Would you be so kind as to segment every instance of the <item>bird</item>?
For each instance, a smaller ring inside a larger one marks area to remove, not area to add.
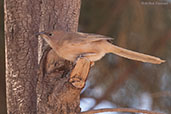
[[[108,53],[112,53],[125,58],[129,59],[143,62],[147,63],[158,64],[165,62],[165,60],[160,59],[160,58],[145,54],[129,50],[115,45],[109,42],[109,41],[113,39],[113,38],[102,35],[89,33],[77,32],[69,32],[61,30],[55,30],[51,31],[47,31],[41,32],[39,33],[40,37],[44,39],[50,46],[55,52],[58,56],[64,59],[69,61],[74,62],[80,57],[83,57],[92,62],[95,62],[99,60]]]

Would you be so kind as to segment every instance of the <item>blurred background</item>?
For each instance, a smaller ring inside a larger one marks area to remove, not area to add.
[[[154,55],[166,60],[166,62],[160,65],[156,65],[145,63],[138,62],[119,57],[115,55],[109,54],[100,61],[96,62],[91,71],[85,88],[82,92],[81,97],[81,105],[82,111],[93,109],[106,108],[118,108],[123,107],[143,109],[152,110],[166,113],[171,114],[171,46],[171,1],[158,0],[82,0],[82,6],[80,18],[79,31],[91,33],[96,33],[106,35],[114,38],[113,43],[121,47],[129,49],[147,54]],[[107,114],[119,114],[117,113],[111,113],[111,112]]]
[[[105,108],[133,108],[144,109],[162,112],[169,114],[171,111],[171,47],[171,0],[82,0],[82,5],[79,26],[79,31],[91,33],[95,33],[104,35],[109,36],[114,38],[113,43],[121,47],[129,49],[147,54],[154,55],[166,60],[166,63],[159,65],[154,65],[130,60],[116,56],[117,55],[108,54],[101,60],[95,63],[95,65],[91,70],[86,86],[83,90],[81,94],[81,107],[83,111],[94,109]],[[1,0],[0,3],[0,114],[6,114],[5,97],[5,93],[4,62],[4,45],[3,22],[3,0]],[[118,113],[102,113],[105,114],[120,114]]]

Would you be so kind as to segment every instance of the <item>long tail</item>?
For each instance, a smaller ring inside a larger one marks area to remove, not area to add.
[[[165,62],[165,60],[161,60],[160,58],[144,54],[136,52],[129,50],[116,46],[109,43],[108,45],[109,49],[108,51],[111,53],[118,55],[122,57],[128,58],[129,59],[136,60],[138,61],[151,63],[156,64],[160,64],[164,62]]]

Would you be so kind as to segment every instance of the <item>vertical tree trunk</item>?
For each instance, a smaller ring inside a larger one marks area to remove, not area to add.
[[[38,64],[37,45],[38,40],[35,35],[36,32],[37,34],[39,29],[40,15],[39,16],[40,9],[40,5],[39,1],[35,0],[6,0],[4,1],[5,11],[5,34],[6,38],[5,41],[6,63],[6,75],[7,105],[7,109],[9,114],[32,114],[36,113],[36,81]]]
[[[68,83],[68,77],[65,77],[72,68],[72,64],[67,61],[62,60],[58,58],[52,50],[47,52],[48,57],[43,57],[47,59],[42,59],[41,68],[45,67],[44,65],[51,65],[56,69],[54,73],[48,71],[49,66],[44,69],[40,71],[38,79],[37,94],[36,93],[36,89],[38,61],[38,40],[35,34],[39,32],[39,30],[45,30],[62,29],[68,31],[76,31],[78,26],[78,20],[80,8],[80,0],[5,0],[5,33],[6,37],[5,41],[6,45],[5,47],[6,57],[6,75],[7,105],[7,109],[9,114],[13,113],[18,114],[32,114],[37,113],[37,108],[39,113],[58,113],[75,113],[80,111],[79,106],[79,100],[80,90],[76,89],[72,85]],[[73,96],[68,98],[68,95]],[[38,93],[38,99],[36,98]],[[36,105],[38,100],[38,106]],[[42,72],[44,72],[42,76]],[[47,62],[52,61],[49,63]]]
[[[69,73],[72,69],[73,68],[73,64],[67,61],[65,61],[60,58],[51,50],[46,50],[40,62],[40,71],[38,79],[37,91],[38,97],[38,114],[72,114],[79,113],[80,111],[79,102],[80,104],[80,95],[81,89],[78,89],[72,86],[69,82]],[[80,11],[80,0],[53,0],[51,1],[47,0],[43,0],[42,3],[41,12],[42,10],[41,19],[41,30],[46,30],[61,29],[67,31],[77,31],[79,15]]]

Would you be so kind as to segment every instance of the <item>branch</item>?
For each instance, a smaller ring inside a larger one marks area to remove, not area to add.
[[[73,86],[80,89],[84,87],[88,76],[89,71],[91,66],[91,62],[86,58],[78,58],[78,61],[77,59],[76,64],[70,75],[70,79],[69,82],[71,82]]]
[[[108,108],[104,109],[100,109],[87,111],[81,112],[81,114],[91,114],[105,112],[126,112],[139,113],[153,114],[163,114],[165,113],[161,113],[152,111],[137,109],[127,108]]]

